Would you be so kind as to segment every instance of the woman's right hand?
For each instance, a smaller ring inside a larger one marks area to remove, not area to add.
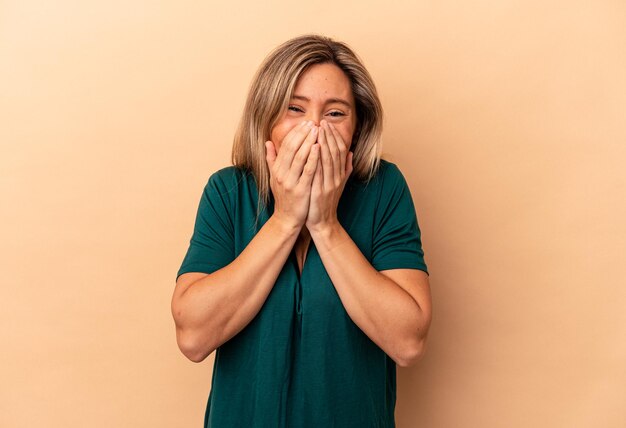
[[[318,163],[320,146],[316,142],[319,128],[309,121],[297,125],[289,131],[281,143],[277,154],[275,143],[266,140],[266,159],[270,172],[270,185],[274,198],[274,215],[278,217],[290,227],[300,228],[304,225],[308,213],[312,183]]]

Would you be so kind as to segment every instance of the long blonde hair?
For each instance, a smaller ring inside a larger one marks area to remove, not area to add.
[[[375,174],[379,166],[382,148],[381,136],[382,132],[383,110],[372,78],[356,54],[346,44],[321,35],[309,34],[291,39],[278,46],[266,57],[253,78],[240,122],[235,135],[232,153],[232,162],[234,166],[251,172],[255,178],[259,196],[257,220],[261,205],[267,207],[270,197],[270,173],[265,154],[265,141],[270,139],[271,131],[288,106],[299,76],[312,64],[329,63],[337,65],[346,75],[350,81],[355,102],[357,117],[357,121],[352,143],[353,159],[353,176],[363,181],[369,181]]]

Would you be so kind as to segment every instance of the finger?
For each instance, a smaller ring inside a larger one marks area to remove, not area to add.
[[[306,137],[295,155],[287,173],[286,182],[293,184],[297,183],[302,173],[310,153],[311,148],[317,140],[319,128],[313,126]]]
[[[315,143],[311,148],[307,161],[303,169],[303,171],[298,182],[298,186],[310,187],[316,172],[319,158],[319,145]]]
[[[320,130],[319,138],[318,138],[320,145],[320,160],[323,177],[323,184],[324,188],[328,189],[332,189],[333,185],[333,179],[334,173],[333,168],[332,157],[329,148],[326,135],[328,134],[326,130],[323,125]]]
[[[346,179],[350,176],[353,170],[353,152],[351,151],[350,150],[346,158]]]
[[[278,158],[280,165],[279,169],[280,169],[282,173],[287,174],[287,172],[290,168],[294,158],[297,152],[305,140],[313,126],[313,121],[303,121],[288,132],[281,143],[281,148],[278,154]],[[308,155],[308,150],[301,162],[304,164]]]
[[[266,152],[266,160],[270,169],[270,171],[272,170],[276,160],[277,155],[275,147],[273,143],[273,142],[269,140],[265,142]]]
[[[334,181],[341,178],[341,171],[340,171],[342,163],[340,163],[340,155],[338,147],[335,136],[330,127],[330,124],[326,121],[324,121],[325,125],[326,135],[326,140],[328,143],[329,151],[331,155],[332,161],[332,180],[333,178],[332,186],[336,185]]]
[[[279,152],[277,149],[276,170],[280,171],[283,164],[285,163],[283,159],[288,155],[289,149],[285,146],[285,142],[291,138],[301,129],[307,125],[307,121],[303,121],[290,129],[281,142],[281,149]],[[287,170],[290,164],[291,163],[287,163]]]
[[[317,165],[315,175],[313,179],[312,186],[312,190],[313,188],[317,192],[321,191],[323,184],[324,176],[323,178],[322,157],[321,146],[317,143],[314,147],[318,146],[319,148],[317,149],[319,153]]]
[[[331,122],[331,128],[335,137],[335,141],[337,142],[337,147],[339,150],[339,159],[340,157],[339,169],[341,172],[341,176],[343,179],[343,174],[345,174],[345,170],[343,169],[343,165],[345,165],[349,150],[348,144],[344,141],[336,127]]]

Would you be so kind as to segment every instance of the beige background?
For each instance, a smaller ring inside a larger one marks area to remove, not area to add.
[[[0,3],[0,223],[2,286],[0,377],[0,427],[201,427],[210,384],[213,355],[199,365],[189,362],[177,349],[169,304],[176,274],[187,248],[201,192],[211,173],[228,164],[232,137],[252,74],[268,51],[287,38],[307,32],[320,32],[348,42],[360,55],[376,80],[386,111],[385,158],[397,163],[409,181],[420,223],[433,293],[434,315],[426,356],[413,368],[398,368],[397,422],[399,428],[514,427],[626,427],[626,171],[626,4],[622,1],[409,1],[385,5],[375,2],[168,2],[140,0],[99,2],[6,0]]]

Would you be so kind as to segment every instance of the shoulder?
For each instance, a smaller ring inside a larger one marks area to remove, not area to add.
[[[412,205],[412,196],[407,181],[397,165],[389,161],[381,159],[378,171],[375,176],[377,183],[375,186],[377,190],[377,209],[392,215],[400,205]]]
[[[202,204],[205,208],[209,206],[224,212],[233,212],[241,194],[247,191],[250,173],[245,170],[233,166],[229,166],[220,169],[212,173],[209,178],[203,189]]]
[[[387,160],[381,158],[376,172],[370,181],[374,183],[376,187],[381,187],[383,191],[387,191],[396,187],[405,185],[406,181],[402,173],[396,164]]]
[[[379,166],[379,174],[385,179],[395,179],[404,178],[400,170],[396,164],[381,158]]]
[[[378,162],[373,174],[369,180],[360,179],[353,175],[348,180],[347,187],[352,191],[363,192],[371,197],[382,197],[397,188],[406,186],[406,180],[396,164],[387,160],[381,158]]]
[[[220,169],[211,174],[206,184],[205,189],[208,191],[217,191],[220,193],[224,193],[237,192],[243,180],[247,180],[251,173],[248,171],[231,165]]]

